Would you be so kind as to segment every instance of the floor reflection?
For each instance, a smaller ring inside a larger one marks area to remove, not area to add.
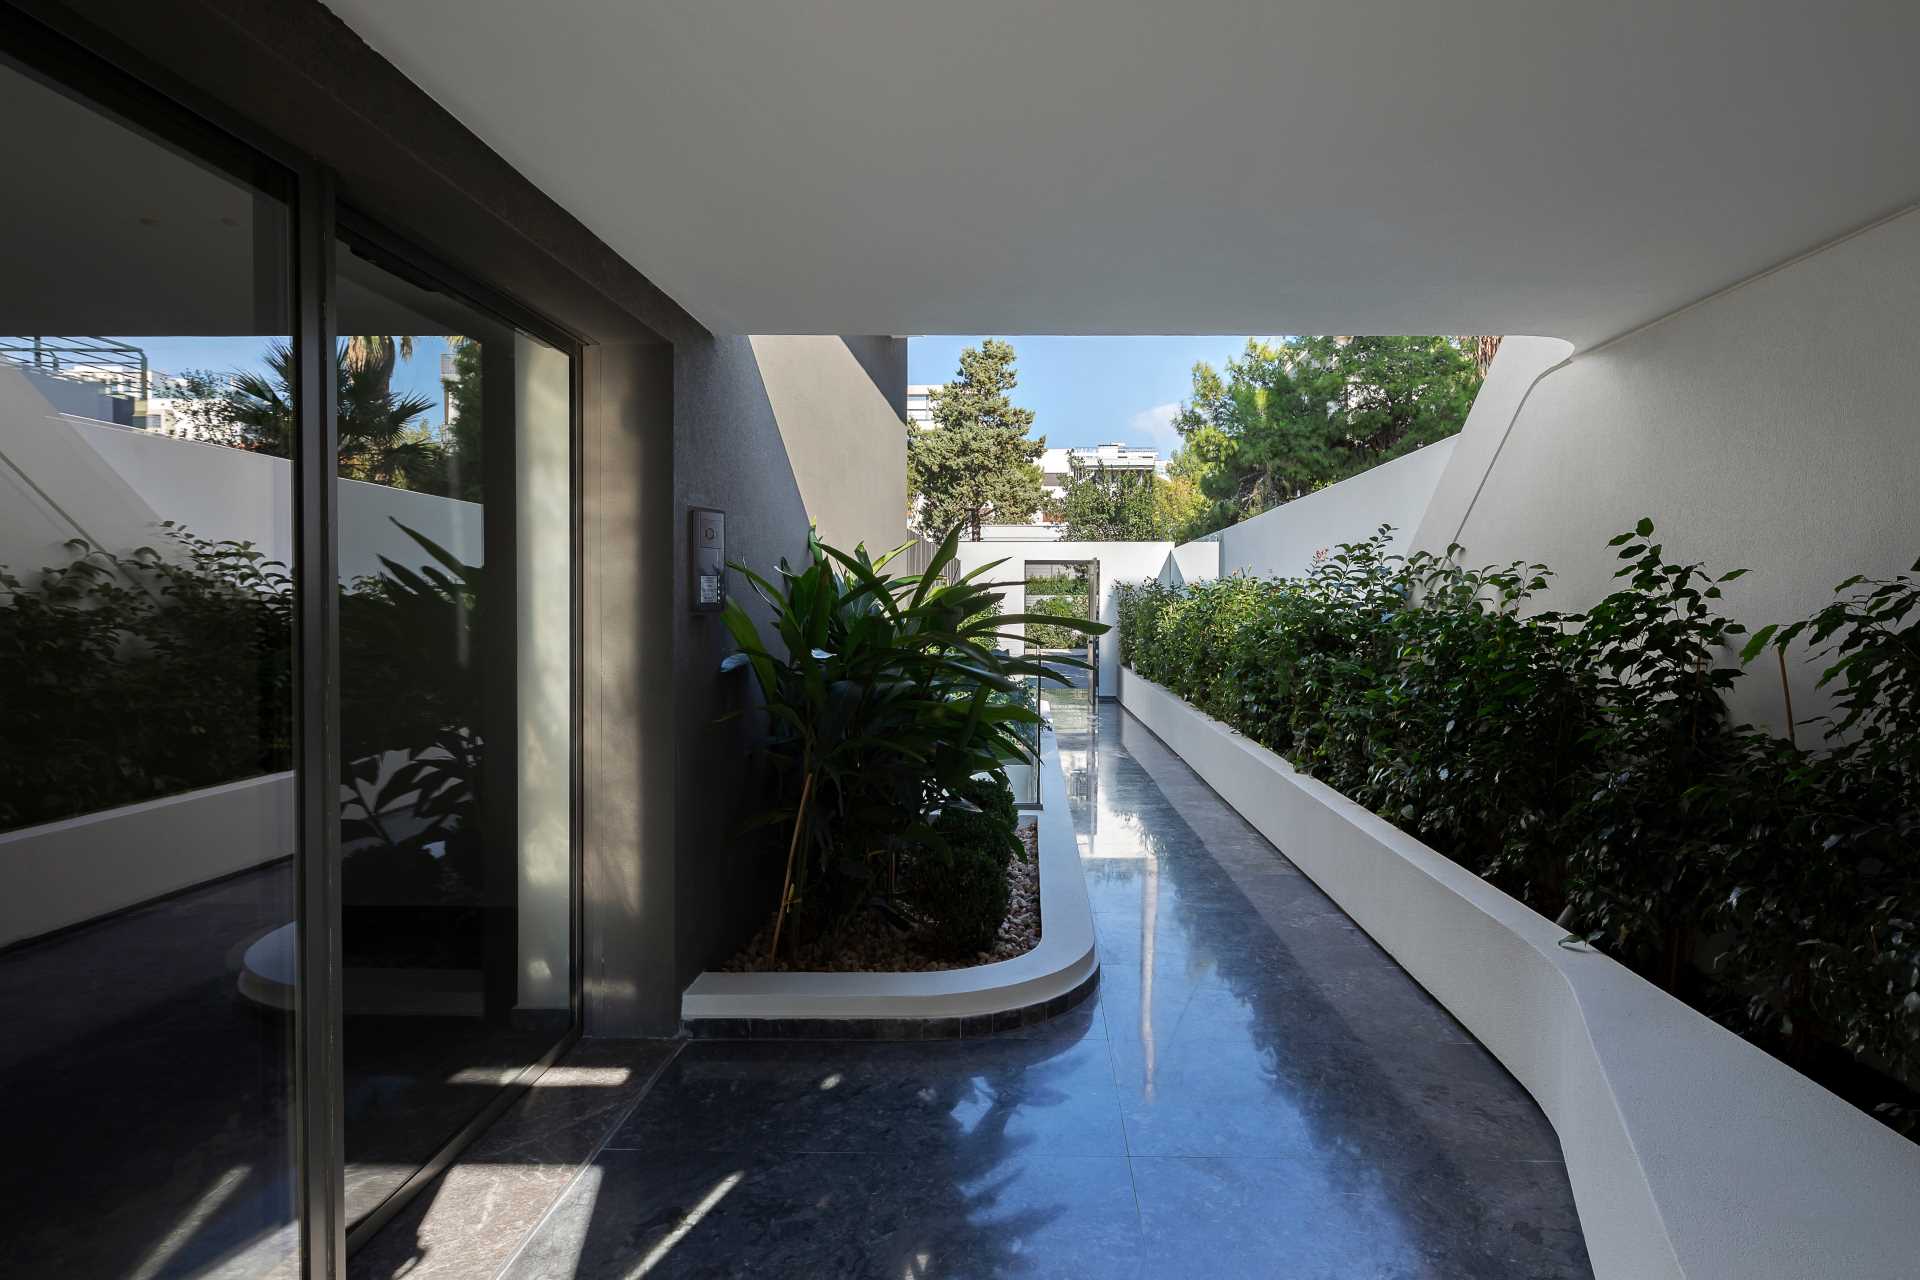
[[[1141,726],[1078,689],[1048,695],[1095,909],[1103,965],[1099,995],[1068,1015],[1013,1039],[926,1043],[689,1043],[508,1272],[513,1277],[734,1275],[935,1276],[1586,1277],[1591,1275],[1554,1133],[1530,1099],[1490,1056],[1310,883]]]
[[[4,1091],[8,1159],[0,1176],[0,1273],[25,1276],[250,1277],[291,1274],[295,1260],[288,1021],[243,999],[236,986],[240,950],[289,916],[292,868],[282,863],[229,878],[0,954],[0,1091]]]

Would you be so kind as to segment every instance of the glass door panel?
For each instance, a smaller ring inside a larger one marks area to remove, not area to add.
[[[379,1208],[511,1083],[557,1044],[572,1027],[572,821],[571,358],[448,292],[400,260],[349,237],[337,252],[341,612],[342,852],[347,1218],[351,1225]]]
[[[260,1277],[297,1271],[293,1121],[295,849],[292,457],[289,191],[283,174],[239,178],[130,128],[0,61],[0,340],[0,1124],[8,1157],[0,1166],[0,1268],[15,1276]]]

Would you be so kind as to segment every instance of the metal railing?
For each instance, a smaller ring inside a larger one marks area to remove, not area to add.
[[[889,571],[903,575],[922,575],[930,565],[939,544],[921,538],[900,555],[889,567]],[[950,563],[942,572],[942,579],[952,581],[954,566]]]
[[[100,337],[0,336],[0,360],[49,376],[102,388],[110,393],[148,399],[151,389],[151,372],[146,352],[142,348]]]

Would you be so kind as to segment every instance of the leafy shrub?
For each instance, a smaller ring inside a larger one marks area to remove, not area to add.
[[[167,532],[183,554],[169,561],[147,547],[119,557],[80,541],[69,543],[73,560],[24,580],[0,568],[0,706],[5,708],[5,730],[0,735],[0,829],[34,825],[292,767],[292,582],[286,569],[246,543],[207,541],[169,524]]]
[[[992,949],[1011,902],[1006,871],[1012,859],[1025,855],[1018,834],[1015,796],[1002,771],[969,780],[950,793],[947,802],[932,819],[932,837],[902,862],[901,895],[930,919],[938,945],[955,956],[975,954]]]
[[[886,882],[882,875],[937,837],[930,818],[977,775],[1031,754],[1027,732],[1039,714],[1020,695],[1024,680],[1062,680],[1053,668],[1084,662],[1010,657],[1003,649],[1035,615],[997,613],[1006,584],[983,580],[998,561],[946,582],[942,574],[956,556],[958,528],[946,537],[922,573],[893,577],[884,569],[905,547],[873,561],[862,546],[847,553],[810,539],[808,564],[797,570],[781,563],[777,584],[736,564],[770,612],[774,645],[738,600],[730,600],[723,616],[740,650],[734,659],[752,667],[770,732],[766,749],[780,768],[783,790],[763,821],[779,825],[787,835],[784,877],[772,944],[777,949],[786,922],[797,913],[801,930],[816,935],[836,929]],[[1080,635],[1104,632],[1104,624],[1061,620]]]
[[[1673,992],[1698,1002],[1798,1065],[1811,1065],[1826,1045],[1908,1081],[1920,1075],[1920,614],[1920,584],[1913,575],[1842,583],[1834,603],[1800,623],[1762,628],[1742,653],[1744,662],[1803,637],[1834,657],[1821,682],[1839,688],[1839,714],[1815,749],[1728,722],[1725,695],[1743,675],[1728,659],[1743,627],[1720,613],[1724,584],[1742,576],[1668,561],[1648,519],[1616,538],[1618,589],[1582,616],[1539,611],[1532,604],[1551,576],[1541,564],[1463,569],[1456,555],[1388,555],[1389,531],[1335,549],[1300,580],[1227,579],[1175,588],[1150,583],[1121,591],[1121,660],[1553,917],[1565,913],[1580,933]]]
[[[1089,583],[1082,574],[1057,572],[1029,578],[1024,584],[1025,612],[1050,618],[1086,619],[1090,617]],[[1068,627],[1046,622],[1034,622],[1026,626],[1026,644],[1033,648],[1056,650],[1086,646],[1086,636]]]
[[[169,559],[146,547],[118,557],[76,541],[71,561],[25,580],[0,569],[0,830],[141,802],[294,767],[293,583],[288,569],[248,543],[206,540],[172,524],[162,526],[179,551]],[[482,645],[485,573],[402,526],[430,559],[417,571],[385,559],[383,574],[353,583],[341,596],[342,826],[349,884],[371,876],[444,882],[450,868],[472,867],[467,882],[477,885],[481,790]]]
[[[1709,794],[1739,838],[1730,842],[1717,925],[1733,938],[1723,962],[1739,991],[1746,993],[1749,1022],[1795,1061],[1803,1061],[1824,1042],[1911,1079],[1920,1075],[1920,584],[1920,563],[1890,579],[1851,578],[1836,589],[1836,600],[1806,620],[1757,631],[1743,655],[1748,661],[1803,636],[1832,659],[1819,684],[1836,688],[1837,719],[1826,725],[1826,748],[1816,752],[1750,732],[1740,734],[1740,758]],[[1911,1129],[1920,1118],[1909,1110],[1899,1118]]]

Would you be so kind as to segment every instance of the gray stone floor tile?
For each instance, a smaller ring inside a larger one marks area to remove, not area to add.
[[[513,1279],[632,1276],[951,1277],[1052,1276],[1332,1279],[1578,1280],[1591,1274],[1556,1138],[1539,1109],[1496,1060],[1308,880],[1138,723],[1108,704],[1090,721],[1082,691],[1050,696],[1063,754],[1090,762],[1068,780],[1103,960],[1098,993],[1065,1017],[998,1037],[959,1042],[695,1042],[683,1049],[512,1265]]]
[[[1138,1276],[1142,1233],[1126,1158],[1031,1155],[1010,1161],[989,1133],[927,1151],[883,1156],[770,1153],[702,1153],[665,1161],[640,1151],[606,1152],[505,1274],[512,1280],[610,1280],[753,1276],[858,1280],[897,1280],[901,1277],[1044,1277],[1128,1280]]]

